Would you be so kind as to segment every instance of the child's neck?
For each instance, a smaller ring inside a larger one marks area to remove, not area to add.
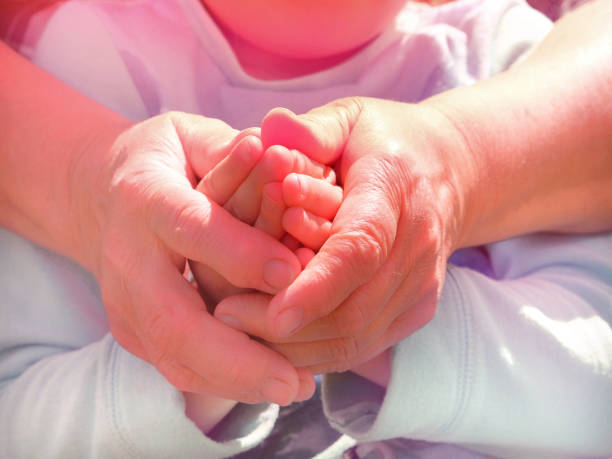
[[[233,50],[241,66],[246,73],[253,77],[264,80],[274,80],[295,78],[317,72],[334,66],[349,58],[364,47],[367,43],[360,47],[341,54],[322,58],[308,59],[294,59],[274,54],[259,48],[238,36],[218,22],[217,24]]]

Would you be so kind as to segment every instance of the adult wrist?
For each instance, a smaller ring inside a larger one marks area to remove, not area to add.
[[[447,110],[442,100],[427,99],[417,105],[419,118],[425,121],[424,125],[425,129],[424,141],[428,143],[427,148],[423,150],[425,154],[433,148],[433,153],[438,159],[439,165],[445,178],[445,187],[442,191],[446,191],[449,196],[438,196],[448,200],[445,227],[447,241],[448,255],[460,248],[469,246],[472,239],[472,229],[479,216],[478,213],[482,208],[478,201],[481,195],[478,175],[481,171],[482,165],[475,154],[467,132],[462,127],[462,122],[457,118],[457,114]]]
[[[113,113],[103,123],[99,125],[78,144],[70,167],[71,173],[67,184],[68,188],[67,194],[69,198],[70,213],[73,217],[72,227],[76,233],[73,237],[73,252],[69,255],[95,274],[100,253],[102,228],[106,219],[109,206],[109,191],[114,168],[117,162],[117,152],[121,150],[121,134],[129,129],[132,123],[125,119]]]

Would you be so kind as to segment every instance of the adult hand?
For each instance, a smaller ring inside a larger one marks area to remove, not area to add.
[[[206,175],[197,186],[197,190],[203,192],[211,200],[222,206],[236,218],[265,232],[276,239],[281,239],[286,246],[291,248],[301,262],[300,256],[303,250],[293,248],[287,243],[282,222],[285,206],[282,196],[282,183],[291,174],[300,174],[308,177],[322,180],[326,183],[335,183],[335,173],[327,166],[316,163],[301,153],[276,145],[263,152],[261,141],[256,135],[248,135],[243,137],[232,151],[210,171]],[[210,310],[223,298],[246,291],[233,285],[216,271],[207,265],[192,260],[189,265],[200,292]]]
[[[272,298],[260,295],[243,295],[230,298],[219,304],[215,314],[227,322],[239,323],[241,328],[270,342],[296,366],[309,366],[314,372],[343,371],[370,358],[421,327],[433,317],[444,277],[446,260],[460,240],[463,220],[465,187],[469,181],[471,160],[458,132],[447,119],[434,109],[388,101],[352,98],[338,101],[299,116],[283,109],[272,110],[262,122],[262,139],[266,145],[279,144],[302,151],[320,162],[329,163],[339,158],[337,167],[344,189],[344,200],[333,223],[332,234],[306,268],[291,285]]]
[[[155,365],[174,386],[183,391],[196,392],[207,390],[220,396],[246,402],[272,401],[285,404],[310,395],[314,386],[307,370],[296,371],[281,355],[211,317],[197,291],[183,276],[186,258],[206,263],[235,285],[272,293],[289,284],[302,269],[296,256],[278,241],[232,217],[228,212],[194,189],[198,181],[250,132],[239,133],[220,121],[181,113],[170,113],[140,123],[111,136],[104,155],[86,154],[76,163],[74,176],[91,191],[77,198],[80,214],[96,216],[93,220],[82,222],[83,233],[93,254],[84,262],[95,274],[99,282],[112,333],[125,348]]]

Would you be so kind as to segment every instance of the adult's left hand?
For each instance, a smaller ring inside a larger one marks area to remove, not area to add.
[[[460,241],[463,228],[466,197],[472,180],[472,160],[460,134],[448,119],[434,108],[373,99],[352,98],[340,100],[298,116],[285,109],[274,109],[262,122],[262,139],[266,145],[279,144],[300,150],[319,162],[330,163],[337,160],[337,171],[344,188],[345,198],[333,223],[332,234],[315,257],[292,284],[272,298],[258,294],[240,295],[226,299],[217,307],[216,316],[266,340],[297,366],[310,366],[315,372],[344,371],[372,357],[423,326],[433,317],[445,274],[446,260]]]

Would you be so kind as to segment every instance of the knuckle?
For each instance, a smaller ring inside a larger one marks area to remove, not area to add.
[[[341,372],[346,371],[350,369],[354,360],[359,354],[359,347],[357,339],[354,337],[350,336],[335,340],[330,342],[334,371]]]
[[[346,97],[335,100],[332,104],[340,109],[344,114],[345,120],[347,123],[355,118],[359,114],[363,111],[365,103],[365,99],[358,97]]]
[[[133,176],[125,172],[116,175],[110,184],[109,193],[112,197],[111,206],[111,210],[115,210],[119,209],[124,213],[130,213],[135,211],[134,204],[142,202],[142,198],[145,198],[149,190],[143,186],[142,179],[145,178],[141,175],[137,176]],[[127,155],[127,148],[123,147],[121,154],[124,156]]]
[[[329,239],[329,243],[333,243],[338,246],[339,250],[344,254],[342,258],[349,263],[354,270],[361,272],[365,269],[375,271],[383,262],[387,256],[388,250],[387,246],[380,236],[380,231],[376,222],[362,222],[357,228],[342,232],[333,234]]]
[[[152,363],[157,366],[174,361],[178,349],[181,345],[181,335],[177,336],[173,333],[168,321],[168,317],[164,311],[157,312],[150,312],[146,317],[142,319],[143,323],[142,327],[144,336],[144,340],[147,344],[147,350],[150,356]]]
[[[291,168],[291,172],[298,173],[306,173],[308,170],[308,161],[306,156],[296,150],[291,150],[293,163]]]
[[[331,105],[338,109],[340,116],[336,118],[335,122],[337,123],[338,128],[345,136],[349,134],[359,118],[364,108],[365,99],[357,97],[346,97],[331,102]]]
[[[351,304],[336,310],[332,315],[335,323],[335,327],[338,332],[339,336],[346,337],[355,336],[364,330],[368,323],[368,318],[364,309],[364,302],[361,301],[362,295],[358,289],[351,297]]]
[[[169,239],[179,241],[185,246],[185,251],[190,253],[194,252],[197,247],[201,247],[206,245],[208,238],[208,231],[203,230],[210,220],[211,206],[195,205],[188,203],[176,209],[169,219]]]
[[[293,164],[289,172],[306,175],[310,177],[317,178],[322,178],[325,172],[325,166],[319,163],[314,161],[303,153],[297,150],[291,150]]]
[[[235,139],[234,142],[237,143],[244,138],[250,136],[254,136],[258,138],[262,137],[261,136],[261,128],[257,127],[251,127],[242,130],[237,134]]]
[[[295,166],[296,158],[296,152],[279,146],[273,146],[266,151],[261,161],[261,168],[263,172],[261,179],[264,184],[270,182],[279,181],[283,179],[286,175],[292,171]]]

